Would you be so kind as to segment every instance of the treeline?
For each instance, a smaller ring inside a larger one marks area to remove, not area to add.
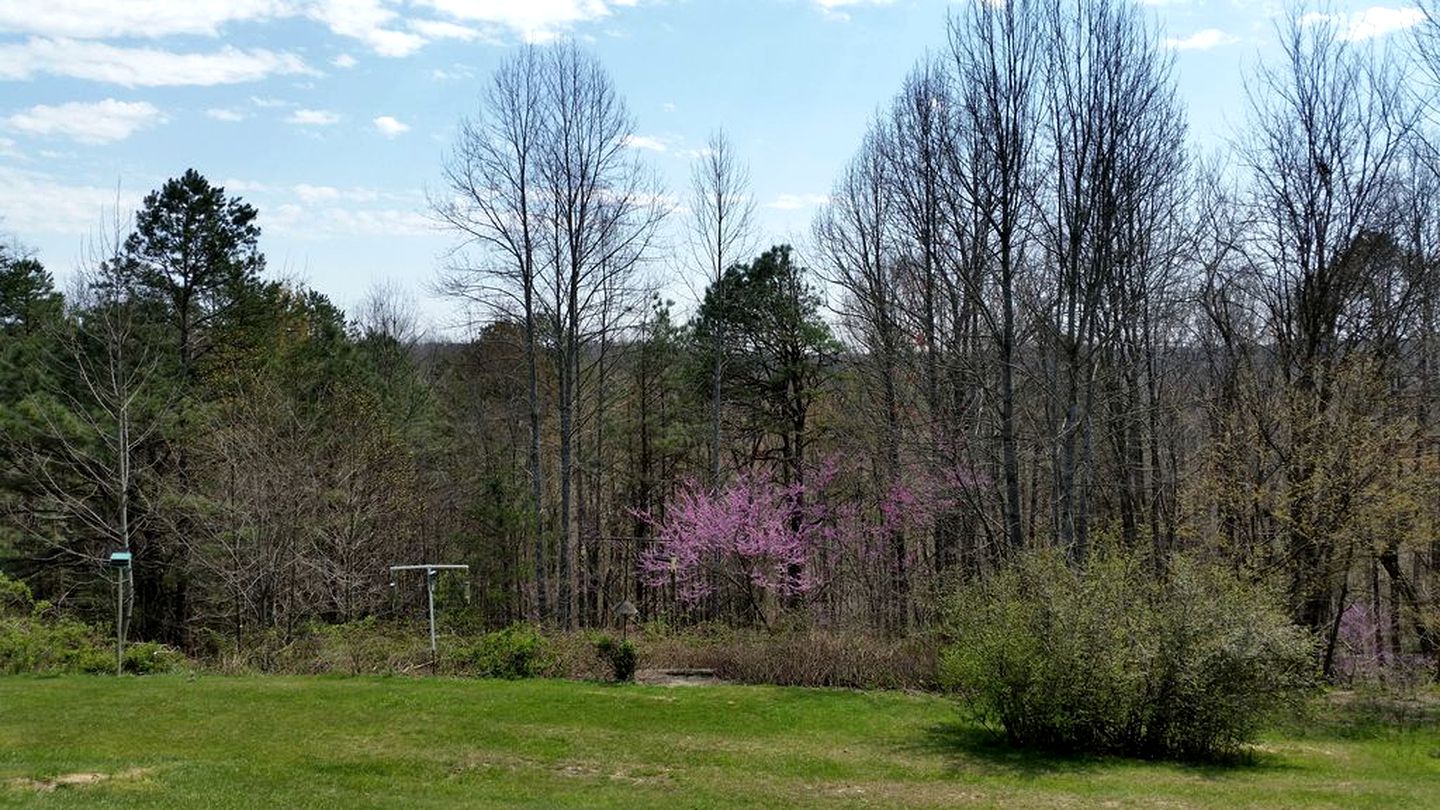
[[[191,172],[168,183],[97,246],[73,292],[61,297],[40,263],[13,248],[0,261],[0,422],[3,426],[0,561],[45,597],[105,605],[96,561],[120,547],[136,552],[135,634],[192,645],[386,613],[396,605],[384,567],[399,562],[470,563],[480,621],[602,625],[626,598],[649,619],[906,631],[930,626],[947,582],[987,576],[1025,547],[1056,545],[1078,566],[1100,545],[1207,555],[1287,593],[1292,616],[1322,639],[1327,672],[1347,650],[1375,661],[1435,660],[1440,637],[1440,497],[1435,440],[1440,217],[1427,48],[1353,42],[1332,24],[1296,12],[1278,26],[1278,55],[1248,77],[1249,114],[1224,152],[1205,160],[1191,153],[1171,55],[1147,14],[1129,0],[974,2],[949,20],[945,47],[922,60],[873,123],[816,219],[810,244],[760,251],[746,164],[721,132],[695,162],[689,194],[669,196],[630,144],[636,124],[598,60],[572,44],[520,48],[492,76],[447,158],[431,210],[458,238],[438,285],[476,317],[472,342],[427,344],[399,296],[381,291],[348,318],[319,293],[266,279],[255,209]],[[662,294],[683,279],[702,291],[684,318]]]

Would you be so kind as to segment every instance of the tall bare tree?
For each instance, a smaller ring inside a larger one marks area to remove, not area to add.
[[[693,163],[691,173],[691,246],[697,264],[704,269],[707,285],[717,290],[723,290],[722,280],[726,269],[749,256],[753,249],[754,201],[750,191],[749,169],[736,154],[733,146],[723,130],[717,130],[709,136],[706,147]],[[715,488],[721,484],[723,381],[725,349],[725,336],[718,331],[713,335],[710,402],[710,482]]]
[[[586,346],[608,295],[635,292],[640,286],[632,280],[650,248],[667,209],[658,182],[628,145],[636,124],[599,60],[573,43],[563,43],[547,49],[543,66],[543,107],[546,124],[538,164],[545,197],[544,267],[539,285],[558,379],[559,463],[559,514],[558,619],[569,626],[577,619],[573,601],[576,567],[575,472],[580,370]]]
[[[542,184],[540,162],[551,114],[545,74],[550,57],[538,48],[526,46],[497,69],[483,97],[479,117],[462,121],[457,141],[443,168],[447,186],[444,195],[431,199],[431,207],[438,219],[461,235],[474,253],[456,253],[456,262],[442,278],[439,287],[449,295],[478,304],[504,316],[518,310],[523,326],[529,428],[528,464],[534,537],[533,547],[534,609],[538,619],[548,617],[546,520],[539,365],[540,305],[537,288],[541,260],[539,253],[550,204]]]

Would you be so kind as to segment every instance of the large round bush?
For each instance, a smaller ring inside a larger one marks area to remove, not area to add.
[[[1223,568],[1178,555],[1157,566],[1148,554],[1120,551],[1097,552],[1083,567],[1070,564],[1058,550],[1024,553],[997,575],[959,590],[950,605],[946,648],[942,657],[942,682],[961,695],[984,722],[1000,728],[1013,744],[1047,749],[1190,759],[1230,754],[1254,738],[1260,726],[1276,712],[1299,703],[1313,681],[1314,643],[1308,633],[1291,623],[1268,591],[1248,583]]]

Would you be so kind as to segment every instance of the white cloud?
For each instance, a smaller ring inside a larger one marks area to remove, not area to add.
[[[333,33],[355,39],[367,45],[379,55],[390,57],[406,56],[422,47],[427,42],[424,37],[416,33],[398,30],[393,25],[402,22],[399,15],[380,0],[317,0],[308,10],[309,17],[328,26]]]
[[[128,87],[147,86],[215,85],[255,81],[271,75],[311,72],[298,56],[261,49],[246,51],[229,46],[211,53],[177,53],[151,48],[126,48],[95,42],[66,39],[31,38],[25,42],[0,45],[0,80],[29,80],[40,73],[115,84]]]
[[[627,135],[624,139],[624,145],[633,149],[640,149],[661,152],[667,151],[668,145],[664,139],[655,136],[635,135]]]
[[[373,119],[373,123],[377,130],[386,138],[393,138],[408,131],[410,127],[391,116],[380,116]]]
[[[410,21],[409,26],[411,30],[429,40],[454,39],[465,41],[473,40],[481,36],[481,32],[471,27],[466,26],[451,22],[421,19]]]
[[[474,69],[467,65],[457,63],[449,69],[433,69],[430,76],[436,81],[460,80],[465,80],[474,78],[475,74]]]
[[[292,106],[291,102],[281,99],[270,97],[251,96],[249,100],[255,106],[261,108],[278,108]]]
[[[304,126],[328,126],[338,123],[340,118],[336,113],[324,110],[302,109],[294,110],[294,112],[284,120],[289,123]]]
[[[248,115],[240,111],[226,108],[211,108],[206,110],[205,115],[212,119],[225,122],[238,122],[246,119]]]
[[[317,186],[305,184],[300,184],[293,187],[294,194],[304,202],[310,203],[323,201],[338,200],[342,193],[336,188],[328,186]]]
[[[612,14],[611,7],[628,7],[636,5],[636,0],[529,0],[514,2],[504,0],[418,0],[424,5],[431,7],[451,19],[503,28],[530,42],[541,42],[553,39],[575,24],[601,19]]]
[[[102,213],[116,209],[118,199],[122,210],[138,202],[139,195],[126,195],[114,186],[102,187],[83,185],[67,185],[44,173],[0,166],[0,212],[7,230],[20,233],[43,233],[70,236],[93,232],[102,222]]]
[[[156,107],[147,102],[124,102],[110,99],[95,103],[72,102],[58,105],[37,105],[26,111],[14,114],[4,120],[6,125],[13,130],[41,136],[61,136],[85,143],[98,144],[122,140],[141,129],[162,123],[167,119]]]
[[[333,186],[303,183],[287,186],[235,178],[226,178],[220,184],[229,191],[298,199],[303,203],[344,201],[366,203],[383,199],[392,200],[412,200],[411,196],[389,192],[381,192],[374,189],[359,187],[344,189]]]
[[[863,6],[877,6],[890,5],[895,0],[813,0],[814,4],[819,8],[824,16],[839,21],[849,21],[850,15],[842,9]]]
[[[92,40],[115,38],[161,38],[174,35],[218,36],[230,25],[302,17],[326,26],[334,34],[361,42],[380,56],[399,57],[413,53],[432,41],[445,39],[476,40],[504,31],[533,42],[552,40],[577,24],[611,16],[616,8],[635,6],[640,0],[3,0],[0,4],[0,33],[26,34],[52,38]],[[817,0],[823,7],[890,0]],[[349,56],[337,57],[336,67],[348,67]]]
[[[1206,28],[1184,38],[1169,38],[1165,40],[1166,47],[1179,51],[1194,50],[1208,50],[1213,48],[1238,42],[1239,38],[1219,29],[1213,28]]]
[[[1417,25],[1425,20],[1425,13],[1417,7],[1392,8],[1373,6],[1362,10],[1347,14],[1342,12],[1330,14],[1312,12],[1301,17],[1301,22],[1306,24],[1327,23],[1336,27],[1339,32],[1339,38],[1348,41],[1362,41],[1379,37]]]
[[[262,225],[267,231],[304,239],[318,239],[346,236],[383,236],[388,237],[434,235],[435,229],[430,220],[416,211],[401,209],[354,208],[339,206],[314,207],[290,203],[267,208],[262,211]]]
[[[353,67],[357,64],[357,60],[351,55],[342,53],[333,59],[331,63],[336,67],[343,69],[348,69]]]
[[[0,31],[58,37],[93,38],[120,37],[162,37],[177,34],[216,35],[222,25],[232,22],[266,19],[286,13],[289,4],[280,0],[5,0],[0,6]]]
[[[829,202],[828,195],[818,194],[788,194],[781,194],[774,200],[764,205],[763,207],[778,210],[796,210],[823,205]]]

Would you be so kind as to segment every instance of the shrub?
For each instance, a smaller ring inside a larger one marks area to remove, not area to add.
[[[0,574],[0,674],[43,673],[113,673],[115,669],[115,652],[112,640],[89,625],[58,614],[48,602],[34,600],[27,587]],[[140,674],[172,671],[182,667],[186,659],[176,651],[154,643],[127,644],[124,659],[124,671]]]
[[[152,642],[140,642],[127,645],[124,650],[123,667],[125,672],[138,675],[155,674],[173,672],[183,669],[187,660],[179,651],[165,645]],[[113,670],[113,656],[107,656],[107,671]]]
[[[1253,738],[1259,726],[1278,711],[1299,705],[1314,677],[1314,639],[1290,622],[1268,592],[1246,583],[1224,569],[1176,555],[1159,575],[1146,554],[1100,550],[1081,569],[1070,566],[1058,551],[1028,552],[991,579],[960,590],[950,608],[947,631],[951,639],[942,658],[942,682],[962,696],[983,722],[1000,724],[1012,744],[1049,749],[1189,759],[1228,755]]]
[[[601,636],[596,642],[596,650],[601,659],[607,663],[615,681],[620,682],[627,682],[633,680],[637,664],[637,652],[634,644],[628,640],[616,640],[609,636]]]
[[[455,652],[454,658],[458,664],[479,677],[518,679],[540,676],[547,668],[546,644],[543,636],[536,629],[523,625],[513,625],[504,629],[482,635],[474,643]]]

